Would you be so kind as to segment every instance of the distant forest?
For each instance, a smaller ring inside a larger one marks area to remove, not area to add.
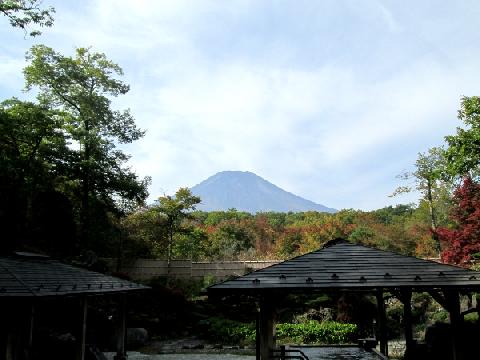
[[[343,210],[334,214],[314,212],[288,213],[268,212],[253,214],[234,210],[214,212],[195,211],[182,221],[182,226],[174,235],[172,251],[172,257],[177,259],[206,260],[285,259],[317,249],[329,240],[340,237],[350,241],[405,254],[426,257],[438,257],[432,237],[428,206],[423,203],[419,206],[401,205],[368,212],[356,210]],[[136,257],[167,257],[168,242],[167,225],[161,225],[165,220],[159,217],[156,221],[152,221],[151,209],[144,209],[128,216],[121,223],[128,240],[128,248],[125,248],[125,255]]]

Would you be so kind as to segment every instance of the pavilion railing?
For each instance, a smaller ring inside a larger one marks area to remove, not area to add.
[[[291,349],[286,349],[285,346],[280,346],[280,348],[276,349],[271,349],[270,354],[270,359],[278,359],[283,360],[290,359],[305,360],[309,360],[308,356],[303,352],[301,350]]]

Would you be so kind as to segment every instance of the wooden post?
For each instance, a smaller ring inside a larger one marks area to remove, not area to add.
[[[31,304],[30,313],[29,329],[28,336],[28,346],[30,351],[33,345],[33,337],[34,329],[35,311],[35,306],[33,303]]]
[[[459,293],[455,291],[445,291],[445,295],[448,305],[448,309],[450,317],[452,340],[452,352],[454,360],[463,360],[462,348],[460,343],[461,335],[461,327],[463,320],[460,312],[460,308]]]
[[[13,330],[11,330],[7,332],[6,346],[5,357],[6,360],[15,360],[15,337],[12,331]]]
[[[377,308],[377,312],[379,333],[379,337],[380,347],[380,351],[383,355],[388,356],[388,342],[387,335],[386,320],[386,316],[385,305],[383,297],[383,290],[379,289],[376,294]]]
[[[19,320],[21,312],[19,302],[9,301],[4,305],[2,317],[1,324],[5,331],[5,351],[0,359],[11,360],[15,360],[19,358],[20,343],[19,324]]]
[[[113,360],[126,360],[127,358],[125,347],[126,337],[126,321],[127,299],[127,295],[122,293],[119,308],[119,315],[120,315],[117,327],[117,339],[116,347],[117,353]]]
[[[256,317],[256,356],[256,360],[260,360],[260,348],[261,350],[260,341],[260,312],[257,312]]]
[[[85,295],[81,300],[81,323],[78,340],[77,347],[77,354],[76,359],[79,360],[84,360],[85,358],[86,336],[87,322],[88,304],[87,298]]]
[[[275,309],[272,297],[263,295],[260,301],[260,360],[268,360],[270,356],[270,350],[275,347],[274,335],[275,325]]]
[[[405,358],[408,359],[414,351],[413,349],[415,345],[413,337],[412,320],[411,300],[412,296],[412,292],[409,288],[408,290],[401,290],[401,300],[403,304],[404,310],[403,315],[404,313],[404,325],[405,329],[404,330],[406,345]]]
[[[26,318],[27,325],[26,330],[24,336],[26,337],[25,342],[26,343],[24,351],[25,351],[25,355],[26,359],[32,359],[33,343],[34,326],[35,318],[35,305],[33,301],[29,305],[29,312],[27,315],[27,320]]]
[[[31,358],[31,349],[33,341],[33,323],[34,307],[33,302],[21,300],[16,300],[11,302],[7,301],[2,304],[2,308],[0,314],[0,360],[26,360]]]

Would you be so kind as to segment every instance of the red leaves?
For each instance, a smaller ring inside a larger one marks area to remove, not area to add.
[[[456,227],[452,229],[448,228],[438,228],[437,233],[446,246],[442,253],[442,260],[449,263],[464,264],[470,260],[472,254],[480,252],[480,184],[473,181],[470,177],[466,177],[461,185],[455,191],[452,199],[453,205],[451,213],[451,218],[456,222]]]

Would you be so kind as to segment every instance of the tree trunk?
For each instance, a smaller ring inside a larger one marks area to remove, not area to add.
[[[167,249],[167,277],[170,275],[171,267],[172,250],[173,238],[173,221],[171,221],[169,225],[169,239]]]
[[[437,232],[437,224],[435,211],[433,202],[432,189],[432,184],[430,179],[428,179],[427,182],[427,198],[429,206],[429,210],[431,223],[432,239],[434,239],[436,252],[440,255],[441,247],[440,249],[440,244]]]
[[[85,120],[85,126],[86,136],[84,142],[84,155],[83,153],[84,164],[82,170],[82,197],[81,202],[82,206],[81,211],[81,227],[80,250],[88,244],[90,230],[90,211],[89,207],[90,181],[90,166],[89,162],[91,154],[90,133],[89,135],[90,128],[88,120]]]

